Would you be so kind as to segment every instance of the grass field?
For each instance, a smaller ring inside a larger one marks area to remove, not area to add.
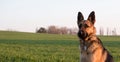
[[[78,39],[76,35],[63,35],[47,34],[41,34],[29,33],[13,32],[4,31],[0,31],[0,62],[79,62],[79,55],[80,57],[79,48],[79,43]],[[120,62],[120,36],[99,36],[103,42],[104,46],[108,49],[113,56],[115,61],[116,62]]]

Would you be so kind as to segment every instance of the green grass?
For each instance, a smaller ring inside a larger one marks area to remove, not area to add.
[[[1,31],[0,32],[0,39],[4,39],[15,40],[73,40],[77,39],[77,37],[72,35],[62,35],[50,34],[46,34],[40,33],[42,34],[31,33],[17,32]]]
[[[36,61],[43,62],[66,62],[70,61],[69,62],[73,61],[71,62],[76,62],[76,61],[78,62],[79,56],[77,56],[79,53],[77,46],[77,43],[74,41],[70,41],[68,42],[70,43],[66,43],[69,41],[61,41],[60,39],[57,43],[55,40],[50,41],[44,40],[35,41],[34,39],[34,41],[32,40],[33,41],[28,40],[24,41],[24,40],[17,41],[19,40],[13,40],[9,41],[5,40],[3,41],[2,39],[2,42],[0,44],[1,48],[0,49],[0,53],[3,53],[1,54],[0,55],[2,56],[1,60],[5,61],[4,60],[12,61],[13,62],[13,59],[16,62],[24,62],[22,61],[29,62],[38,62]]]
[[[28,33],[16,32],[0,31],[0,62],[79,62],[79,58],[80,54],[79,49],[79,43],[78,39],[76,35],[64,35],[48,34],[42,34]],[[113,56],[115,61],[115,62],[119,62],[120,58],[120,38],[118,35],[117,37],[113,36],[99,36],[103,42],[104,46],[108,49]]]

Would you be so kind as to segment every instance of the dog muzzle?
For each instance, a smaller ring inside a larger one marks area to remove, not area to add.
[[[79,30],[78,35],[79,37],[84,39],[85,38],[87,37],[87,32],[83,31],[84,30]]]

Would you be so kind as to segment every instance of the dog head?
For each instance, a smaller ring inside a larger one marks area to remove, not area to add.
[[[82,39],[86,39],[85,38],[96,33],[96,30],[94,26],[95,22],[95,12],[93,10],[88,17],[87,21],[86,19],[85,21],[84,18],[81,12],[78,12],[77,22],[79,30],[78,32],[78,36]]]

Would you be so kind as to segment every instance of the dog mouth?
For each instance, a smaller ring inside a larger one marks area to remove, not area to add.
[[[84,30],[79,30],[78,35],[81,39],[84,39],[88,36],[87,32],[83,31]]]

